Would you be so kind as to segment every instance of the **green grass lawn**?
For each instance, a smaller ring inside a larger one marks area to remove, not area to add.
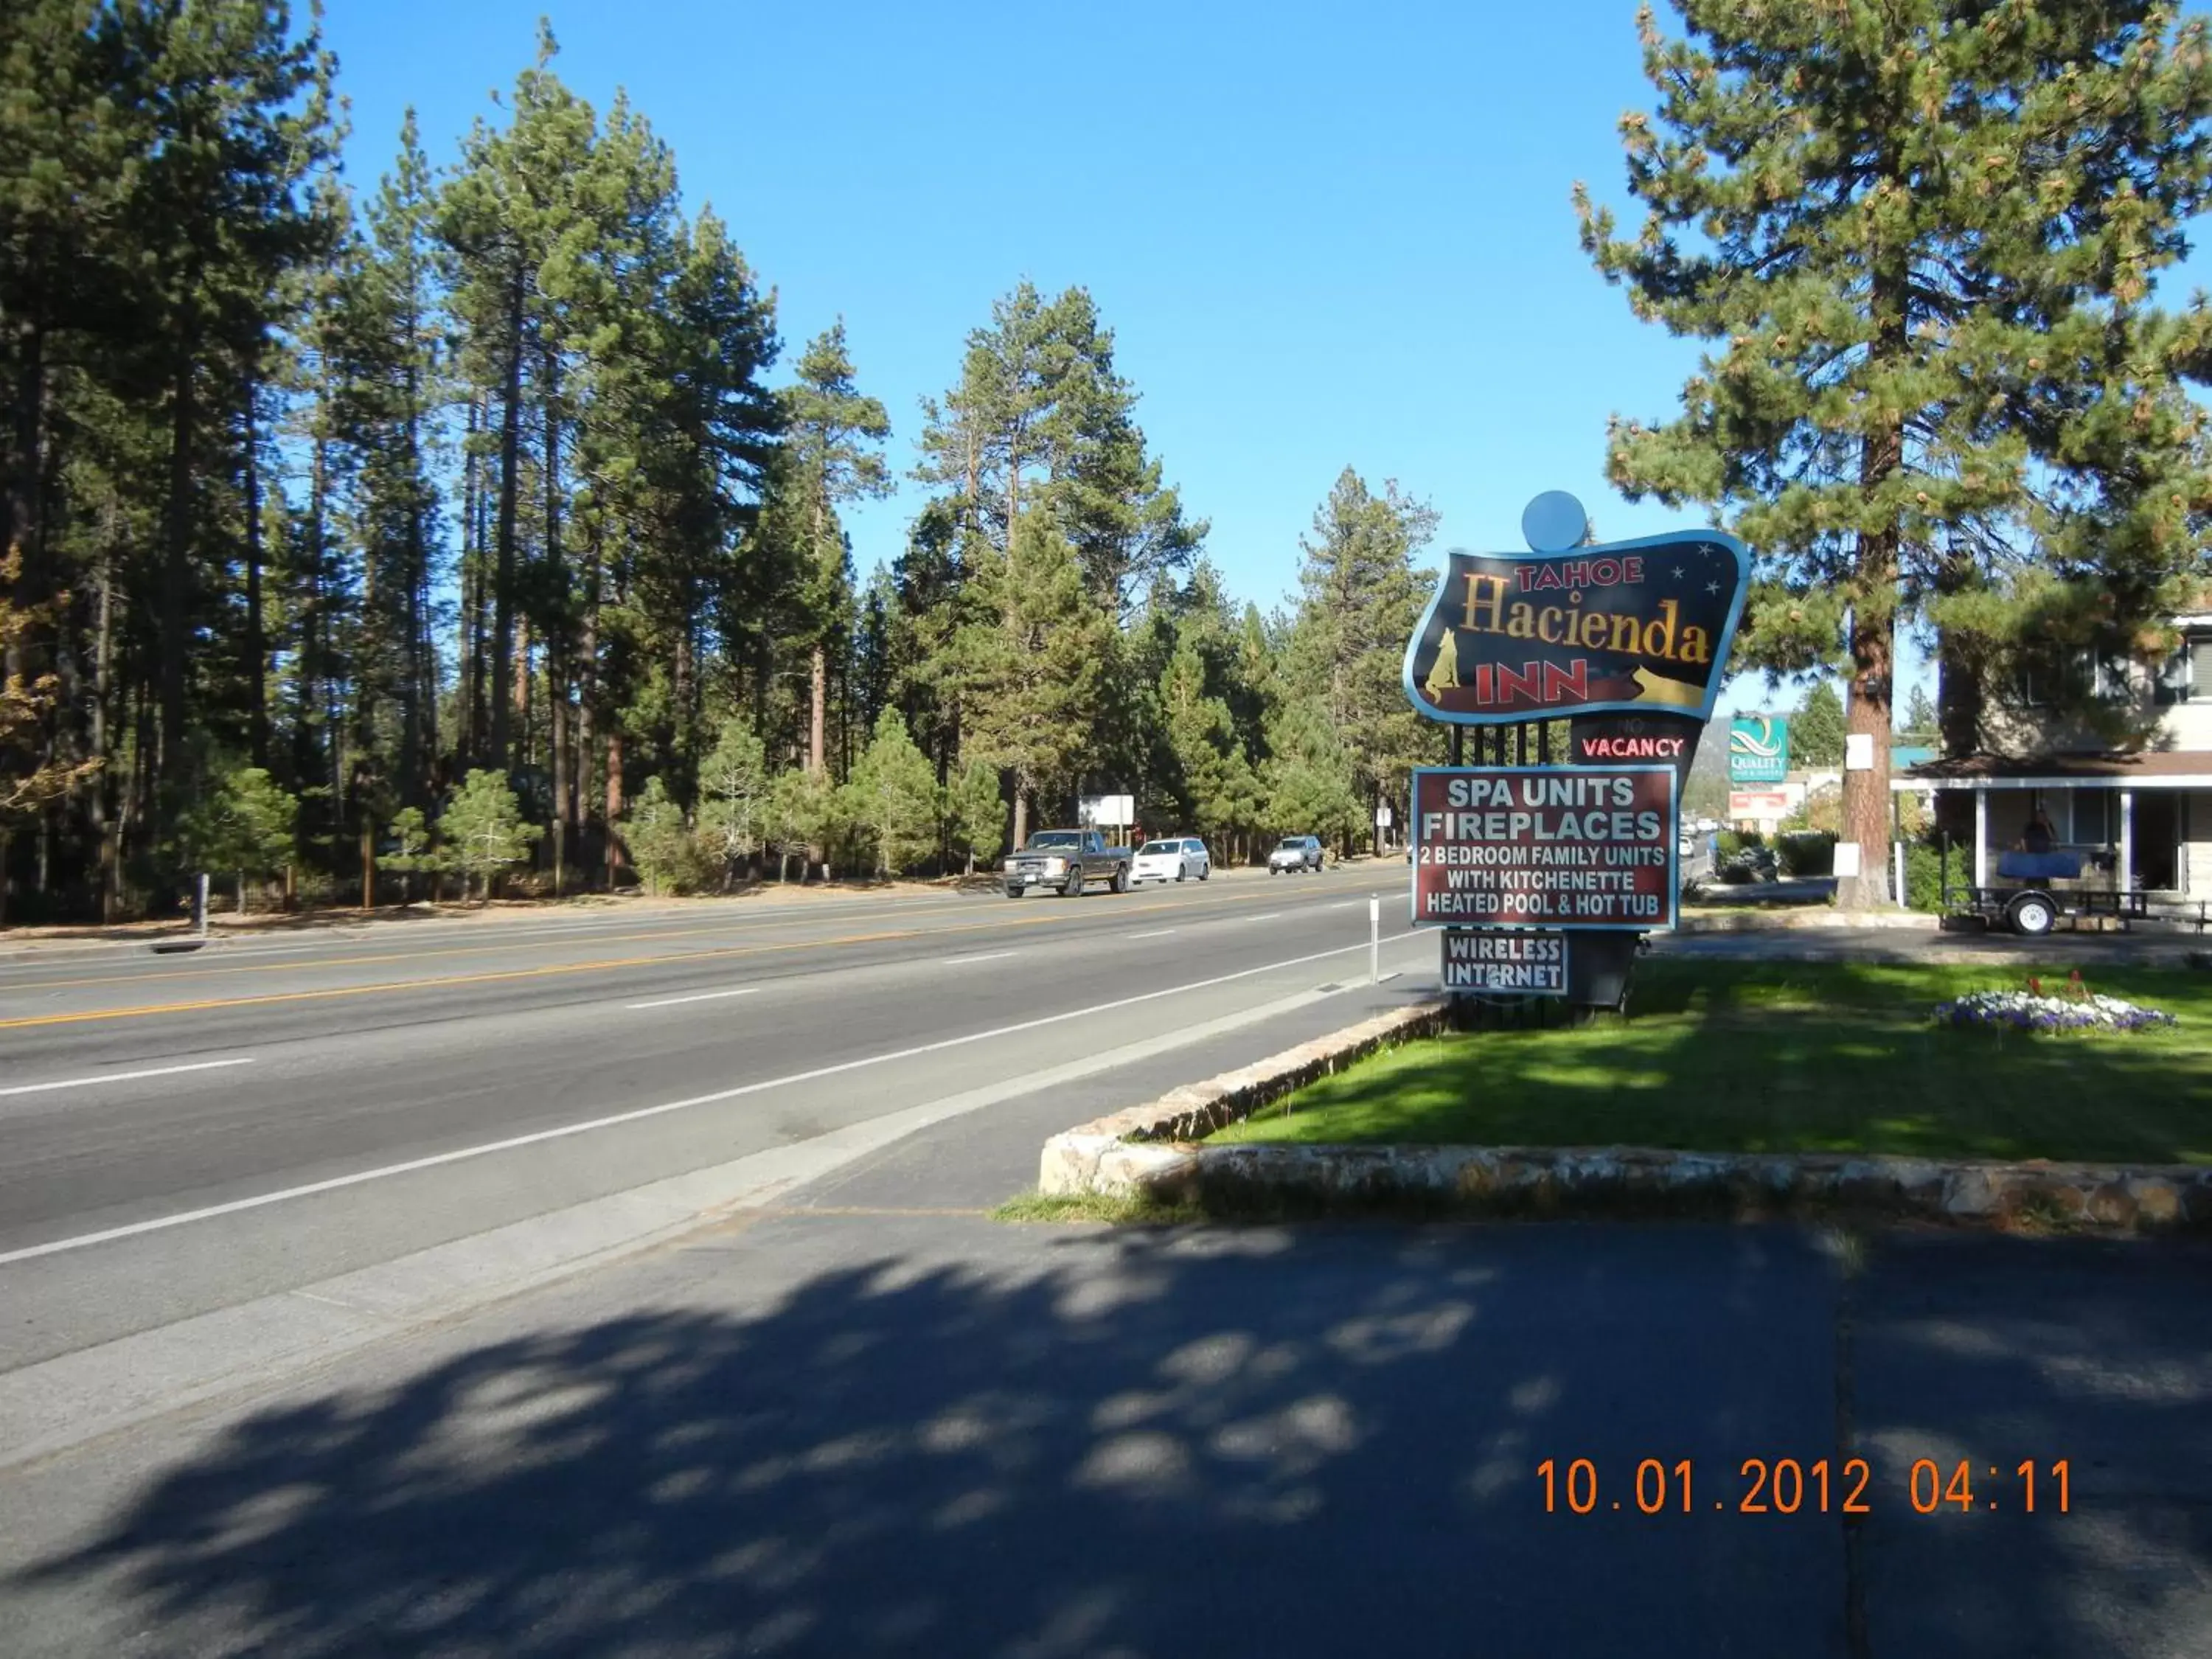
[[[1413,1042],[1361,1062],[1215,1134],[1212,1140],[1655,1147],[1723,1152],[1825,1152],[2145,1163],[2212,1164],[2212,973],[2133,969],[2094,974],[2090,988],[2172,1012],[2181,1025],[2136,1035],[2034,1036],[1937,1028],[1929,1017],[1935,1003],[1970,990],[2023,988],[2027,971],[2006,967],[1713,962],[1659,958],[1638,965],[1630,1020],[1569,1030],[1467,1033]],[[2041,971],[2046,991],[2065,982],[2063,967]]]

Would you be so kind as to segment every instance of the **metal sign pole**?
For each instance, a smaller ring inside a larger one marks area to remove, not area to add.
[[[196,908],[198,936],[204,940],[208,935],[209,885],[210,880],[208,874],[203,871],[198,877]]]

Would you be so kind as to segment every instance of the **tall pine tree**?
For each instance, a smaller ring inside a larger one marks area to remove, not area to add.
[[[1932,592],[1981,585],[1990,563],[2044,544],[2074,551],[2078,520],[2119,521],[2167,548],[2212,505],[2173,390],[2177,375],[2198,369],[2203,326],[2176,328],[2147,306],[2150,276],[2185,252],[2184,224],[2206,199],[2212,60],[2201,21],[2177,27],[2168,8],[2094,0],[1681,0],[1686,39],[1667,39],[1646,9],[1638,22],[1658,109],[1623,118],[1630,189],[1647,211],[1633,237],[1577,186],[1584,247],[1643,319],[1713,344],[1670,422],[1613,425],[1607,472],[1630,497],[1705,504],[1758,552],[1757,586],[1740,647],[1746,661],[1783,672],[1838,665],[1850,675],[1850,729],[1874,740],[1875,765],[1845,774],[1843,836],[1860,846],[1862,874],[1843,883],[1845,903],[1872,904],[1887,896],[1888,760],[1898,617]],[[2115,587],[2130,591],[2136,554],[2120,544]],[[2135,408],[2168,410],[2167,422],[2127,422]]]

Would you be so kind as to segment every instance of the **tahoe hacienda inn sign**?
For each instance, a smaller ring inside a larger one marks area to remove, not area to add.
[[[1750,555],[1739,540],[1714,530],[1695,530],[1613,544],[1588,544],[1587,515],[1572,496],[1553,491],[1534,500],[1522,516],[1528,553],[1453,553],[1405,655],[1404,689],[1417,713],[1453,726],[1453,766],[1416,769],[1413,789],[1413,922],[1445,930],[1444,984],[1449,991],[1512,996],[1561,995],[1581,1006],[1620,1006],[1639,935],[1675,924],[1680,792],[1716,700],[1747,589]],[[1556,721],[1567,723],[1566,755],[1555,763],[1550,738]],[[1515,939],[1480,946],[1461,934],[1506,932]],[[1476,765],[1463,764],[1467,732],[1474,732]]]

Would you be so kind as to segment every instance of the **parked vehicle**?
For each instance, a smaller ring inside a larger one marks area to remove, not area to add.
[[[1996,862],[1997,885],[1977,886],[1951,884],[1948,843],[1939,869],[1943,908],[1950,916],[1977,919],[1982,927],[2002,926],[2023,937],[2039,937],[2053,932],[2063,919],[2077,928],[2083,919],[2115,918],[2123,927],[2150,915],[2147,895],[2139,889],[2120,890],[2110,868],[2094,868],[2094,854],[2087,861],[2080,852],[2062,849],[2034,854],[2015,849],[2001,853]]]
[[[1006,896],[1018,898],[1031,886],[1049,888],[1066,896],[1079,896],[1088,884],[1105,882],[1116,892],[1126,892],[1130,886],[1131,854],[1127,848],[1109,846],[1097,830],[1047,830],[1032,834],[1024,848],[1006,859],[1001,869]]]
[[[1131,867],[1131,882],[1206,880],[1210,874],[1210,854],[1203,841],[1195,837],[1173,837],[1146,842],[1137,848]]]
[[[1318,873],[1323,867],[1324,856],[1322,846],[1318,837],[1308,835],[1284,836],[1268,855],[1268,868],[1270,875],[1301,871],[1309,871]]]

